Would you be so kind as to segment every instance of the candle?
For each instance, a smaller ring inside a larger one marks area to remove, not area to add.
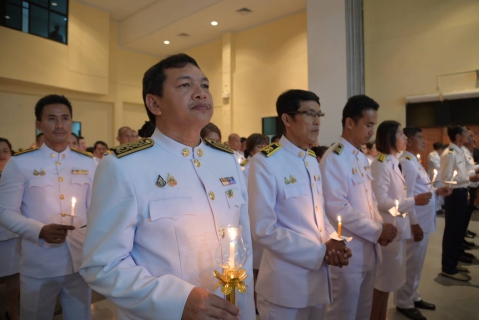
[[[342,217],[338,216],[338,236],[341,237],[342,233],[342,225],[341,218]]]
[[[417,154],[417,158],[420,163],[421,163],[420,154]]]
[[[229,228],[230,243],[230,247],[229,264],[230,268],[235,268],[235,252],[236,250],[235,241],[237,237],[237,232],[236,228]]]
[[[73,219],[75,215],[74,212],[75,211],[76,199],[75,197],[72,197],[72,203],[71,218],[71,225],[73,225]]]
[[[395,205],[397,213],[398,211],[398,207],[399,201],[397,200],[395,200]]]
[[[452,179],[451,180],[452,182],[457,174],[457,171],[455,170],[454,170]]]
[[[437,175],[437,171],[435,168],[433,171],[434,173],[433,178],[431,184],[431,190],[432,190],[434,182],[435,182]]]

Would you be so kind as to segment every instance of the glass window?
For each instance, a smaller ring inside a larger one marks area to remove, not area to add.
[[[55,41],[66,44],[68,33],[68,0],[29,0],[25,1],[19,0],[0,0],[0,26],[3,26],[39,36]]]

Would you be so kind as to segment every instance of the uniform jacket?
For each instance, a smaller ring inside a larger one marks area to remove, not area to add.
[[[341,138],[338,144],[328,149],[321,160],[320,164],[322,177],[326,212],[331,222],[337,221],[337,217],[341,215],[343,235],[347,237],[353,237],[352,241],[347,244],[354,254],[349,265],[340,269],[340,272],[348,273],[369,271],[375,267],[381,252],[377,242],[382,231],[382,219],[378,212],[376,200],[372,191],[371,183],[373,179],[369,162],[365,155],[346,140]]]
[[[321,175],[316,157],[294,145],[283,136],[278,145],[274,144],[267,147],[263,150],[273,150],[269,155],[259,154],[252,158],[248,184],[248,189],[250,198],[249,205],[253,238],[265,248],[261,262],[256,288],[257,293],[262,295],[267,300],[275,304],[291,308],[298,308],[329,303],[331,299],[331,287],[328,266],[324,260],[326,249],[325,243],[330,239],[330,235],[335,232],[324,213],[323,189],[321,183]]]
[[[453,189],[458,188],[467,188],[469,184],[469,176],[475,174],[473,170],[469,171],[467,167],[467,161],[464,152],[464,150],[452,142],[444,151],[441,156],[441,178],[445,181],[451,181],[453,174],[454,170],[456,170],[457,174],[454,179],[458,184],[452,184],[449,186]],[[443,184],[446,185],[450,184]]]
[[[401,165],[407,188],[407,197],[412,198],[419,194],[430,192],[432,193],[432,197],[429,203],[423,206],[414,206],[414,212],[410,212],[410,217],[414,217],[411,221],[415,218],[419,224],[424,233],[430,233],[435,231],[436,227],[436,188],[431,188],[431,181],[428,175],[422,165],[418,160],[416,156],[407,151],[404,151],[399,159]]]
[[[104,295],[118,306],[118,319],[180,319],[188,296],[194,287],[201,287],[222,297],[221,290],[213,288],[218,281],[213,274],[213,270],[222,271],[215,259],[215,253],[218,247],[220,226],[239,225],[243,226],[243,237],[248,256],[245,267],[249,276],[246,280],[248,288],[245,294],[237,293],[237,302],[243,313],[242,319],[254,319],[252,256],[248,213],[246,205],[247,195],[242,172],[233,154],[218,150],[202,142],[196,147],[192,148],[181,144],[164,135],[157,129],[150,139],[145,139],[114,148],[121,158],[113,155],[103,158],[98,167],[93,189],[92,203],[89,214],[89,228],[84,248],[81,274],[93,289]]]
[[[393,224],[399,230],[395,240],[402,240],[411,238],[411,231],[410,224],[414,224],[418,223],[414,216],[406,215],[406,217],[400,216],[393,217],[388,210],[396,206],[395,201],[398,200],[399,204],[398,208],[400,213],[409,213],[414,212],[415,199],[407,196],[407,189],[404,177],[398,166],[400,161],[394,156],[390,154],[380,154],[373,162],[371,166],[371,170],[373,178],[372,187],[378,202],[378,208],[384,222]],[[410,216],[412,220],[410,223]]]
[[[92,157],[78,151],[74,151],[68,148],[59,154],[43,144],[40,148],[29,152],[13,156],[6,165],[0,181],[0,225],[22,237],[22,253],[20,273],[26,276],[37,278],[47,278],[70,274],[79,270],[83,245],[86,233],[86,227],[80,228],[87,225],[87,211],[90,203],[91,191],[96,165]],[[38,238],[42,227],[51,223],[59,224],[74,225],[77,230],[69,231],[65,242],[58,244],[50,244]],[[75,218],[70,217],[72,206],[72,197],[76,197]]]

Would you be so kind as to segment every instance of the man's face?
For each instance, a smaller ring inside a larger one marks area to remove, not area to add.
[[[228,144],[232,149],[236,151],[240,150],[241,146],[241,141],[239,135],[235,134],[231,134],[233,135],[230,135],[228,140]]]
[[[131,141],[135,141],[139,140],[139,137],[137,131],[133,130],[131,132]]]
[[[100,159],[102,159],[107,150],[106,146],[105,146],[101,144],[97,144],[96,148],[94,150],[94,156]]]
[[[83,151],[87,150],[85,149],[87,148],[85,139],[79,139],[79,150]]]
[[[396,133],[396,151],[400,152],[405,150],[407,145],[407,138],[403,131],[402,127],[400,126],[399,126]]]
[[[0,141],[0,165],[5,165],[11,156],[10,148],[9,147],[7,143],[2,141],[1,143]]]
[[[408,138],[408,144],[413,151],[418,152],[422,152],[425,150],[426,146],[426,145],[422,132],[418,132],[414,137]]]
[[[79,146],[77,138],[73,135],[70,135],[69,139],[68,140],[68,144],[71,150],[72,149],[77,149],[77,151]]]
[[[166,79],[163,85],[163,93],[162,97],[151,95],[159,107],[159,111],[152,112],[156,115],[162,115],[157,118],[157,123],[163,128],[177,132],[180,130],[191,130],[192,127],[197,128],[202,128],[209,123],[213,113],[213,103],[211,94],[209,90],[209,81],[202,71],[197,67],[188,63],[184,68],[171,68],[165,70]]]
[[[41,121],[36,121],[36,125],[39,130],[43,132],[44,141],[49,145],[54,145],[63,143],[67,143],[67,142],[71,135],[72,123],[71,115],[69,109],[66,105],[62,104],[52,104],[44,107],[42,112]]]
[[[461,134],[456,134],[456,140],[458,143],[465,144],[469,144],[470,134],[466,128],[464,126]]]
[[[355,142],[360,145],[365,144],[370,141],[371,138],[374,134],[375,125],[377,124],[377,111],[373,109],[368,109],[363,111],[363,115],[362,118],[358,119],[357,122],[351,121],[350,129],[352,130],[353,136],[357,139]]]
[[[120,133],[117,139],[118,140],[120,144],[124,144],[133,141],[132,138],[132,130],[128,128],[123,128],[120,132]]]
[[[290,132],[292,136],[294,136],[296,141],[300,142],[300,144],[308,146],[317,143],[318,138],[319,134],[320,118],[316,116],[311,117],[306,114],[295,114],[294,117],[291,115],[292,120],[290,123],[291,125],[286,127],[286,130]],[[300,107],[297,112],[310,111],[314,113],[321,113],[321,109],[319,104],[315,101],[300,101]]]

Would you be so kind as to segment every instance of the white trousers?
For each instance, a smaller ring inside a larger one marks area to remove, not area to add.
[[[343,273],[338,271],[338,268],[330,268],[331,281],[332,285],[333,302],[326,306],[326,310],[325,319],[336,320],[358,320],[362,319],[366,320],[370,319],[374,286],[375,280],[376,268],[366,272],[350,273]]]
[[[261,320],[320,320],[324,319],[325,307],[324,305],[319,305],[310,307],[302,308],[289,308],[277,305],[270,302],[265,299],[259,294],[257,294],[257,305],[259,314]]]
[[[60,295],[60,301],[62,306],[63,320],[91,320],[91,290],[79,273],[74,273],[69,275],[43,279],[30,278],[23,275],[20,276],[20,316],[21,320],[48,320],[53,318],[57,296]]]
[[[394,302],[397,307],[404,308],[414,308],[414,302],[421,300],[418,290],[421,275],[426,255],[429,238],[429,234],[424,233],[424,238],[419,242],[415,242],[411,239],[406,240],[406,282],[401,288],[394,293]]]

